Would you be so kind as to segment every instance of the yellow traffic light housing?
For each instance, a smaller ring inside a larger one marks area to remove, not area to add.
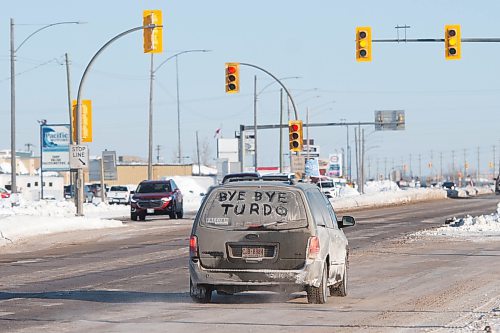
[[[290,151],[295,152],[299,152],[303,150],[303,122],[300,120],[290,120],[289,123],[289,145]]]
[[[143,10],[143,26],[147,26],[153,24],[156,26],[153,28],[145,28],[143,34],[143,43],[144,53],[161,53],[163,50],[163,45],[162,36],[163,32],[162,25],[162,14],[161,10]]]
[[[362,27],[356,27],[356,60],[359,62],[367,62],[372,60],[372,42],[371,27],[367,26]]]
[[[226,93],[238,93],[240,88],[239,87],[239,63],[226,63],[225,66],[225,78],[226,82],[225,85],[225,89]]]
[[[456,60],[461,58],[461,32],[460,25],[445,25],[445,56],[446,60]]]

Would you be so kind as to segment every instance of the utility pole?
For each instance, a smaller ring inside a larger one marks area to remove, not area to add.
[[[443,158],[443,154],[442,152],[438,153],[440,154],[440,173],[439,180],[442,181],[443,181],[443,170],[442,166]]]
[[[464,169],[463,178],[463,182],[462,186],[465,186],[465,181],[467,174],[467,164],[466,151],[467,151],[464,147],[464,161],[463,165]]]
[[[364,193],[365,173],[365,130],[364,127],[361,131],[361,144],[360,148],[361,152],[361,193]]]
[[[455,167],[455,151],[453,150],[451,151],[452,155],[452,181],[455,181],[455,176],[456,172]]]
[[[492,178],[495,178],[495,173],[494,175],[496,168],[496,146],[494,145],[492,146],[493,154],[493,167]]]
[[[418,156],[419,168],[419,177],[422,182],[422,175],[421,160],[421,155],[419,152]]]
[[[153,143],[153,104],[153,95],[154,65],[154,55],[152,52],[150,55],[150,86],[149,103],[148,126],[148,180],[153,180],[152,167]]]
[[[257,152],[257,77],[258,76],[254,75],[254,171],[258,172],[257,171],[258,167],[257,158],[258,157]]]
[[[476,183],[479,184],[480,176],[480,148],[478,145],[477,150],[477,164],[476,179]]]
[[[384,176],[383,180],[385,180],[387,176],[387,157],[385,157],[384,162]]]
[[[433,154],[433,150],[431,150],[430,153],[430,167],[431,183],[434,179],[434,171]]]
[[[279,172],[282,173],[283,171],[283,129],[282,124],[283,126],[283,90],[281,87],[280,92],[280,120],[279,141]]]
[[[358,132],[356,127],[354,129],[355,143],[355,147],[356,165],[357,179],[358,189],[359,192],[360,188],[360,180],[359,163],[359,155],[358,150],[359,152],[358,146],[359,148]]]
[[[376,179],[378,182],[379,178],[379,159],[377,156],[376,163]]]
[[[410,152],[409,157],[409,173],[410,179],[413,179],[412,164],[412,155]]]
[[[201,176],[201,168],[200,159],[199,144],[198,135],[198,131],[196,131],[196,142],[197,152],[198,168],[198,176]]]

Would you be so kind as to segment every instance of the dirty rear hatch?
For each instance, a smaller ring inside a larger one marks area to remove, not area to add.
[[[309,236],[308,227],[304,205],[304,200],[299,190],[290,186],[283,186],[255,185],[243,186],[239,185],[235,186],[225,186],[211,192],[197,221],[196,234],[198,238],[200,261],[203,267],[211,269],[277,269],[282,270],[302,268],[305,263],[307,243]]]

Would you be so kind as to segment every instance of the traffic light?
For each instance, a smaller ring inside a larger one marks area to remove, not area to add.
[[[456,60],[461,58],[461,38],[460,25],[445,25],[445,56],[446,60]]]
[[[372,44],[371,27],[367,26],[363,27],[356,27],[356,60],[359,62],[366,62],[372,60]]]
[[[143,43],[144,53],[160,53],[163,51],[162,32],[163,34],[162,23],[162,14],[161,10],[143,10],[143,26],[151,25],[152,24],[157,25],[153,28],[145,28],[143,34]]]
[[[225,76],[226,82],[225,87],[226,93],[238,93],[239,91],[239,63],[226,63],[225,66]]]
[[[303,147],[303,122],[300,120],[290,120],[289,123],[289,145],[290,151],[297,152],[298,152],[302,151]]]

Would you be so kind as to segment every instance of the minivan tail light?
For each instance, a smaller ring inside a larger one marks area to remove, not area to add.
[[[310,237],[308,243],[308,258],[311,259],[316,259],[320,251],[320,245],[319,238],[316,236],[312,236],[314,237]]]
[[[197,236],[192,235],[190,238],[189,246],[190,252],[190,257],[198,257],[198,245]]]

